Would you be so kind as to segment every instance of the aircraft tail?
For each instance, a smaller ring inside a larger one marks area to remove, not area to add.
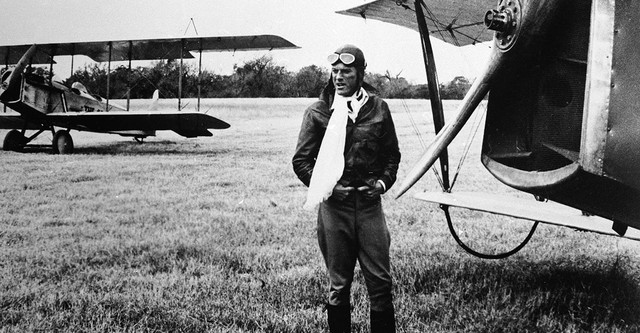
[[[159,90],[156,89],[153,94],[151,101],[151,103],[148,108],[148,111],[154,111],[158,109],[159,94]]]

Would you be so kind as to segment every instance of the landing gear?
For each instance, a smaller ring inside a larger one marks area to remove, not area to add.
[[[3,151],[10,151],[21,152],[26,144],[27,140],[23,134],[19,131],[14,129],[8,132],[3,142]]]
[[[53,150],[55,154],[72,154],[74,149],[72,137],[67,130],[60,130],[55,133],[53,137],[52,144]]]
[[[34,139],[44,132],[50,130],[53,135],[51,146],[53,149],[54,154],[72,154],[74,150],[73,140],[68,130],[60,130],[56,131],[52,126],[45,126],[29,137],[24,136],[26,129],[22,131],[16,130],[15,129],[8,132],[3,141],[3,150],[8,151],[23,152],[26,146],[33,147],[41,147],[44,145],[36,144],[30,144]],[[47,147],[48,145],[43,146]]]

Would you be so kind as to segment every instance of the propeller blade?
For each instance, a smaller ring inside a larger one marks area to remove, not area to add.
[[[549,29],[551,20],[559,15],[558,9],[565,0],[530,0],[520,9],[520,0],[511,0],[507,2],[503,0],[499,5],[502,12],[497,10],[489,11],[485,16],[485,22],[489,28],[497,30],[494,42],[491,58],[482,73],[472,86],[462,102],[453,121],[449,122],[436,136],[433,142],[425,151],[420,159],[409,172],[397,190],[396,199],[400,197],[424,175],[461,130],[479,104],[490,89],[492,81],[497,79],[506,69],[513,70],[527,63],[523,58],[528,57],[538,41]]]
[[[12,99],[12,92],[16,92],[19,87],[21,76],[24,70],[29,63],[30,59],[35,53],[37,46],[34,44],[28,49],[18,62],[15,67],[5,79],[3,75],[3,81],[0,87],[0,100],[7,100]]]

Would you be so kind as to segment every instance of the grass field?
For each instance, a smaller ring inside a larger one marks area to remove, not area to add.
[[[292,173],[291,161],[303,110],[313,100],[305,99],[204,100],[202,109],[232,124],[230,129],[214,132],[214,137],[187,139],[165,132],[140,144],[120,136],[72,132],[76,148],[75,155],[52,155],[49,148],[36,148],[24,153],[0,152],[0,332],[319,332],[325,330],[325,299],[327,279],[315,238],[315,213],[301,209],[306,189]],[[490,261],[474,258],[460,249],[449,235],[445,219],[439,208],[405,196],[397,201],[386,195],[384,205],[392,235],[392,270],[399,332],[640,332],[640,242],[541,225],[526,248],[508,259]],[[464,240],[483,251],[505,250],[515,245],[528,233],[531,223],[462,211],[454,213],[454,222]],[[413,165],[421,150],[420,138],[428,142],[433,136],[427,101],[390,101],[403,155],[399,178]],[[480,138],[476,138],[454,190],[475,190],[522,195],[501,185],[479,165]],[[362,277],[359,271],[352,295],[354,332],[368,332],[368,303]],[[454,171],[470,131],[466,130],[450,148]],[[440,189],[435,178],[430,172],[411,191]],[[448,114],[454,111],[457,102],[444,102]],[[44,134],[41,143],[48,144],[52,137]],[[186,101],[191,109],[196,101]]]

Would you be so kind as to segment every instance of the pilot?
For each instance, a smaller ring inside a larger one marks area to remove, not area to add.
[[[332,75],[317,101],[308,107],[304,114],[296,149],[292,161],[294,171],[300,180],[309,187],[305,207],[318,211],[317,226],[318,242],[329,274],[329,289],[327,310],[330,332],[349,332],[351,323],[350,312],[350,290],[354,275],[355,265],[358,261],[365,279],[370,302],[370,314],[371,332],[395,332],[395,319],[392,298],[392,278],[390,272],[390,237],[381,203],[381,195],[390,189],[395,181],[400,158],[397,136],[388,105],[383,99],[375,95],[374,89],[363,81],[366,65],[364,53],[354,45],[344,45],[328,56]]]

